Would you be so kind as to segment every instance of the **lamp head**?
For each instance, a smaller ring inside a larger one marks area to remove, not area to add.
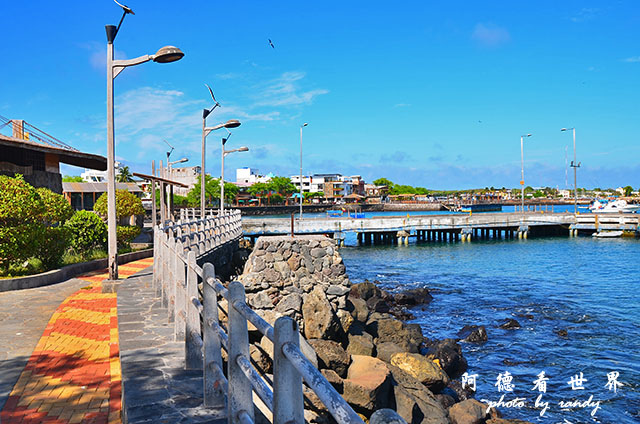
[[[249,150],[249,148],[245,146],[241,147],[236,151],[241,152],[245,152]]]
[[[158,50],[156,54],[153,57],[153,61],[159,63],[168,63],[180,60],[185,54],[178,48],[174,46],[165,46]]]
[[[226,143],[228,139],[228,137],[225,138],[224,136],[222,139],[222,145],[224,146]]]
[[[224,128],[236,128],[240,126],[241,124],[240,120],[232,119],[230,120],[229,120],[225,123],[223,125]]]
[[[302,127],[304,127],[308,126],[308,123],[303,123]]]

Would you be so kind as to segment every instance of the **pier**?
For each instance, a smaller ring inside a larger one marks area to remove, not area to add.
[[[640,231],[640,214],[586,214],[531,212],[516,213],[497,213],[467,214],[386,216],[366,218],[305,218],[301,220],[296,218],[267,218],[243,219],[242,223],[244,236],[254,239],[262,235],[301,234],[326,234],[342,240],[345,232],[355,232],[359,243],[364,245],[381,244],[408,244],[409,237],[421,242],[446,242],[469,241],[476,239],[512,239],[547,236],[566,236],[589,235],[598,231],[622,230],[637,237]]]

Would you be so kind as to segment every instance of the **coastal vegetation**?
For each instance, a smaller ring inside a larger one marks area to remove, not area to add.
[[[0,176],[0,184],[3,188],[0,192],[0,277],[9,277],[37,273],[73,263],[107,256],[105,250],[107,227],[101,218],[93,212],[83,211],[74,212],[69,203],[64,197],[45,188],[36,188],[26,182],[20,173],[14,177]],[[123,218],[144,213],[140,199],[125,190],[118,190],[116,198],[118,218]],[[140,233],[140,227],[125,225],[118,229],[119,245],[122,251],[130,250],[130,241]],[[96,211],[106,217],[106,194],[96,201]]]

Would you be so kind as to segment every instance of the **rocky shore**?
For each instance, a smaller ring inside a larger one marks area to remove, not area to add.
[[[302,343],[305,354],[359,414],[366,418],[379,408],[393,408],[409,423],[448,424],[495,424],[524,423],[524,421],[502,419],[498,411],[474,399],[472,390],[463,387],[459,379],[468,367],[459,341],[479,342],[486,341],[486,332],[483,327],[468,326],[462,329],[458,339],[430,340],[424,337],[419,324],[408,324],[403,321],[411,318],[409,308],[428,304],[433,298],[426,288],[391,294],[382,290],[369,281],[351,285],[341,257],[332,240],[321,236],[279,236],[258,238],[239,279],[245,285],[248,303],[271,324],[280,316],[289,316],[295,319],[308,343]],[[266,375],[272,372],[272,342],[253,330],[251,354],[254,362]],[[314,423],[329,423],[333,421],[317,397],[310,390],[305,393],[306,421]]]

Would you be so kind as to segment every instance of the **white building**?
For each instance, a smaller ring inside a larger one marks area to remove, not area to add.
[[[317,183],[315,186],[316,190],[311,190],[312,177],[302,175],[302,189],[303,193],[306,193],[322,191],[323,189],[317,190]],[[300,190],[300,175],[294,175],[289,178],[294,186],[296,186],[298,193]]]
[[[102,171],[87,169],[85,169],[85,172],[81,173],[81,177],[84,182],[90,182],[94,183],[101,182],[107,182],[108,171]],[[115,175],[117,176],[120,170],[121,162],[115,161]]]
[[[250,186],[256,183],[267,183],[275,176],[271,173],[263,176],[259,174],[259,170],[254,168],[245,167],[236,169],[236,185],[241,186]]]

